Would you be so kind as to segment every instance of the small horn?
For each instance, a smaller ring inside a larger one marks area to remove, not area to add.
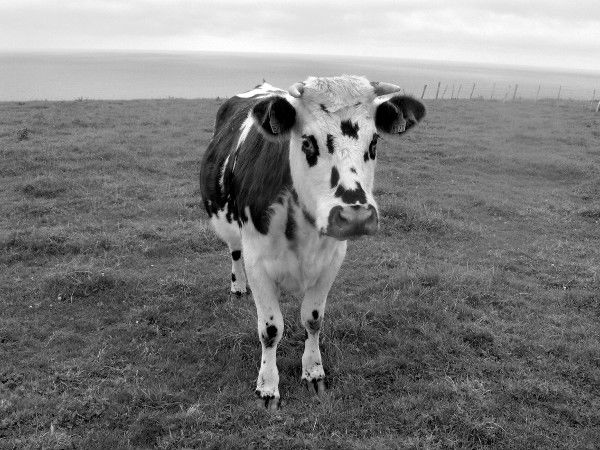
[[[371,82],[372,87],[373,85],[375,95],[380,96],[389,94],[403,90],[398,86],[393,84],[382,82]]]
[[[304,83],[300,82],[293,84],[288,90],[288,92],[294,97],[299,98],[302,96],[304,89]]]

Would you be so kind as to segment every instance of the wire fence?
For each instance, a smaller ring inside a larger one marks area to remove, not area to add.
[[[596,110],[600,108],[600,88],[568,87],[570,86],[556,85],[507,83],[493,82],[486,83],[478,82],[445,82],[439,81],[418,86],[411,86],[406,89],[405,93],[421,99],[440,100],[449,100],[462,99],[471,100],[516,101],[526,100],[537,101],[547,101],[551,100],[556,102],[567,101],[575,101],[582,102]]]

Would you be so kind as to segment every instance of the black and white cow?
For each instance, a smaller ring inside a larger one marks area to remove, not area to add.
[[[378,228],[378,208],[372,193],[375,168],[377,139],[382,134],[402,134],[420,121],[426,112],[420,101],[400,94],[400,87],[385,83],[371,82],[362,77],[345,75],[331,78],[311,77],[285,91],[265,83],[248,92],[231,97],[218,109],[214,134],[203,159],[200,176],[201,193],[212,224],[219,237],[228,244],[232,258],[231,293],[244,294],[248,284],[252,290],[258,318],[258,333],[262,346],[262,355],[256,390],[263,406],[272,410],[279,406],[278,371],[276,364],[276,349],[283,332],[284,322],[279,305],[279,291],[284,288],[302,297],[301,319],[307,333],[302,362],[302,378],[318,395],[324,391],[324,373],[319,346],[319,338],[327,296],[346,253],[347,240],[376,232]]]

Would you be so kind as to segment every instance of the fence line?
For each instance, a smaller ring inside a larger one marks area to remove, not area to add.
[[[597,95],[600,91],[600,88],[571,88],[561,85],[544,85],[540,83],[533,84],[490,82],[486,83],[472,81],[466,84],[469,88],[463,90],[464,82],[447,82],[437,81],[419,86],[414,85],[405,89],[406,94],[422,99],[441,100],[456,100],[460,99],[473,100],[492,100],[505,102],[526,100],[541,101],[553,101],[559,104],[564,101],[582,101],[593,109],[597,109],[597,104],[600,100]]]

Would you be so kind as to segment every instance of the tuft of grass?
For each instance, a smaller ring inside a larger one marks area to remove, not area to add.
[[[445,233],[450,227],[448,222],[440,210],[435,210],[424,205],[413,206],[394,202],[389,202],[380,207],[384,219],[394,219],[393,228],[407,232],[414,231],[420,231],[434,233]]]
[[[96,271],[79,270],[64,273],[60,273],[47,277],[44,284],[44,291],[48,297],[58,299],[58,301],[72,301],[75,299],[83,299],[107,291],[115,290],[120,285],[124,284],[124,280],[110,273],[106,273],[102,271]]]
[[[22,128],[17,131],[17,140],[20,141],[24,141],[29,139],[29,129],[27,128]]]

